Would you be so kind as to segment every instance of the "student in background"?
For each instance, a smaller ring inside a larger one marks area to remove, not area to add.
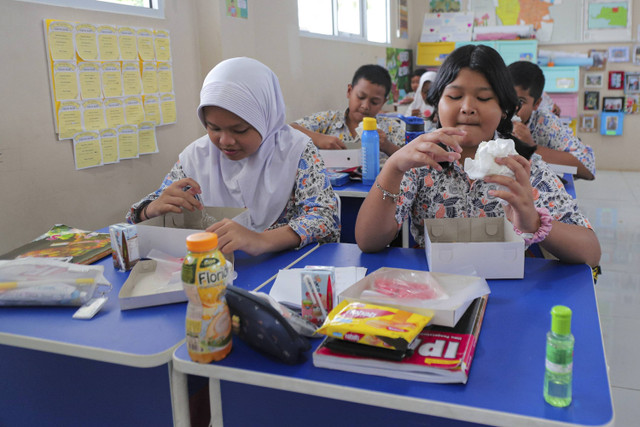
[[[411,92],[407,93],[403,99],[399,101],[399,105],[404,105],[412,103],[416,95],[420,82],[420,78],[427,70],[420,68],[414,70],[411,75],[410,86],[411,84]]]
[[[432,71],[427,71],[421,76],[416,96],[413,102],[408,106],[406,115],[421,117],[430,120],[434,110],[433,106],[426,101],[428,92],[433,81],[435,80],[436,72]]]
[[[545,81],[543,72],[537,65],[527,61],[517,61],[508,66],[521,106],[517,114],[522,121],[514,123],[514,135],[529,145],[537,145],[537,152],[546,162],[577,167],[576,177],[591,180],[595,178],[595,156],[592,148],[585,144],[573,133],[572,129],[562,123],[557,115],[539,108]]]
[[[424,218],[484,217],[506,217],[518,232],[532,234],[524,239],[527,244],[537,243],[561,261],[597,265],[600,258],[600,245],[588,221],[552,170],[538,155],[531,153],[535,148],[526,145],[512,137],[512,117],[518,105],[518,99],[502,57],[492,48],[482,45],[466,45],[455,50],[447,56],[429,92],[428,102],[436,107],[438,129],[418,137],[393,154],[386,162],[359,211],[356,226],[356,241],[364,252],[380,251],[395,237],[404,221],[411,217],[411,231],[417,243],[424,247]],[[515,178],[495,174],[472,182],[461,166],[466,158],[474,158],[479,144],[497,137],[514,139],[518,155],[495,159],[496,163],[506,166],[515,174]],[[444,167],[438,162],[448,162]]]
[[[171,212],[193,211],[207,206],[246,207],[247,211],[232,220],[224,219],[207,227],[206,231],[218,233],[219,248],[226,253],[239,250],[255,255],[303,246],[313,242],[333,242],[338,240],[340,227],[336,198],[317,150],[308,137],[285,123],[285,106],[278,80],[274,73],[262,63],[250,58],[233,58],[220,63],[209,72],[202,87],[198,115],[208,134],[195,141],[182,151],[177,162],[166,176],[160,188],[133,205],[126,218],[129,222],[134,223]]]
[[[380,142],[380,151],[388,155],[393,154],[405,141],[404,129],[400,123],[392,118],[382,117],[376,117],[381,110],[390,92],[392,83],[388,71],[379,65],[363,65],[355,72],[351,84],[348,84],[347,90],[348,108],[344,110],[332,110],[315,113],[298,120],[291,124],[293,128],[297,129],[309,136],[317,147],[321,149],[343,149],[348,148],[348,144],[360,143],[360,137],[356,130],[364,117],[373,117],[377,119]]]
[[[561,116],[561,109],[558,105],[554,103],[552,98],[545,92],[543,92],[541,97],[541,101],[538,107],[538,111],[539,110],[552,113],[559,117]]]

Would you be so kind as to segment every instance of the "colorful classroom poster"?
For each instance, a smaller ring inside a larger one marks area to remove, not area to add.
[[[75,38],[77,54],[83,61],[96,61],[99,59],[97,39],[96,28],[93,24],[78,24],[75,28]]]
[[[149,121],[153,122],[156,126],[161,125],[161,120],[159,100],[156,95],[145,95],[143,98],[143,102],[145,113],[145,121]]]
[[[120,158],[121,159],[139,158],[139,143],[137,126],[133,125],[126,125],[118,127],[118,147]]]
[[[137,34],[137,43],[138,53],[142,61],[151,61],[155,60],[155,54],[153,40],[153,32],[148,29],[138,29]]]
[[[48,25],[48,34],[47,34],[50,58],[53,61],[70,61],[75,59],[75,49],[73,37],[74,30],[74,26],[70,23],[59,21],[51,21]]]
[[[132,96],[127,98],[124,100],[125,122],[127,124],[134,124],[136,125],[144,121],[145,115],[141,97]]]
[[[106,100],[104,104],[105,108],[106,124],[108,128],[116,128],[120,126],[125,124],[124,109],[122,100],[117,98]]]
[[[411,83],[410,79],[412,60],[412,49],[386,48],[387,61],[386,66],[390,74],[392,80],[392,84],[395,85],[399,93],[400,99],[404,98],[407,93],[411,91]]]
[[[170,47],[170,43],[169,32],[164,30],[156,30],[154,40],[156,61],[171,61]]]
[[[120,54],[122,61],[133,61],[138,59],[137,44],[137,39],[136,32],[133,28],[129,27],[118,27],[118,35]]]
[[[100,133],[101,144],[103,164],[108,164],[115,163],[119,162],[118,145],[118,133],[116,129],[103,129]]]
[[[102,101],[98,99],[91,100],[83,101],[82,107],[83,129],[97,131],[106,127],[105,112]]]
[[[150,154],[158,152],[156,136],[155,129],[155,124],[152,122],[143,122],[138,125],[139,153],[140,155],[145,154]]]
[[[158,92],[163,93],[168,93],[173,92],[173,79],[172,74],[171,63],[167,62],[159,62],[157,66],[157,78]]]
[[[99,62],[78,62],[78,76],[80,87],[80,94],[82,99],[98,99],[102,98],[102,94],[100,74],[101,71]]]
[[[98,37],[99,55],[101,61],[116,61],[120,59],[118,39],[116,28],[108,25],[102,25],[97,28]]]
[[[70,100],[78,99],[78,89],[77,68],[74,62],[65,61],[63,62],[54,62],[53,67],[53,76],[54,74],[53,82],[55,97],[55,101]]]
[[[162,124],[164,125],[176,122],[176,110],[175,99],[174,95],[170,94],[162,94],[160,97],[160,109],[162,116]]]
[[[122,62],[122,69],[123,91],[125,96],[142,95],[142,88],[140,70],[139,62],[129,61],[131,62]]]
[[[99,166],[102,166],[102,154],[100,142],[100,136],[98,132],[84,132],[76,135],[73,139],[73,147],[76,170]]]
[[[81,104],[76,101],[62,101],[58,103],[57,115],[59,136],[59,140],[72,138],[75,134],[82,131],[82,113]]]
[[[122,75],[120,62],[114,62],[104,62],[102,65],[101,81],[104,98],[121,97],[123,93],[122,82]]]
[[[398,0],[398,38],[408,39],[408,9],[407,0]]]
[[[241,18],[248,19],[248,0],[226,0],[226,4],[227,16],[237,18]]]

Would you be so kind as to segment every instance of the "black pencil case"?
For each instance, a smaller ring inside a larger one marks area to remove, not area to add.
[[[309,350],[311,346],[308,340],[295,331],[282,315],[265,300],[243,289],[233,286],[228,286],[226,292],[226,299],[232,316],[237,316],[239,320],[239,327],[234,329],[238,336],[254,348],[262,352],[270,355],[288,364],[294,364],[299,361],[303,353]]]

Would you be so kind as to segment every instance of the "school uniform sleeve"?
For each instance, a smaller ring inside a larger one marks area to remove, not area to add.
[[[295,123],[311,131],[323,134],[332,134],[332,128],[337,122],[341,122],[344,118],[344,111],[334,110],[330,110],[312,114],[295,121]]]
[[[595,176],[596,172],[595,163],[595,156],[592,148],[581,141],[573,132],[571,128],[563,124],[556,115],[537,110],[531,116],[529,127],[534,141],[539,145],[561,151],[569,152],[574,156]]]
[[[187,177],[179,161],[174,164],[174,165],[169,173],[165,177],[159,189],[149,194],[142,199],[131,206],[125,218],[128,223],[133,224],[140,222],[140,215],[144,207],[153,201],[159,198],[163,191],[174,182]]]
[[[337,199],[326,173],[323,161],[311,140],[303,152],[300,159],[292,196],[279,219],[270,229],[288,225],[301,237],[300,247],[316,242],[325,243],[339,241],[340,233],[340,223]]]
[[[386,117],[378,117],[377,119],[379,122],[378,127],[382,130],[387,134],[387,138],[395,145],[400,147],[404,146],[406,142],[405,135],[405,130],[404,126],[397,121]]]
[[[531,181],[534,193],[534,202],[537,207],[545,207],[549,210],[551,215],[557,220],[564,223],[577,225],[592,229],[592,226],[587,218],[580,210],[575,200],[567,193],[561,180],[550,168],[539,155],[535,154],[532,156]]]

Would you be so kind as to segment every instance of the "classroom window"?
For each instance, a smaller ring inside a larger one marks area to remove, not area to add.
[[[302,33],[324,36],[332,38],[383,43],[389,43],[389,0],[298,0],[298,6],[299,28]]]
[[[165,0],[16,0],[18,1],[45,4],[72,8],[115,13],[134,15],[157,18],[164,18],[164,4]]]

